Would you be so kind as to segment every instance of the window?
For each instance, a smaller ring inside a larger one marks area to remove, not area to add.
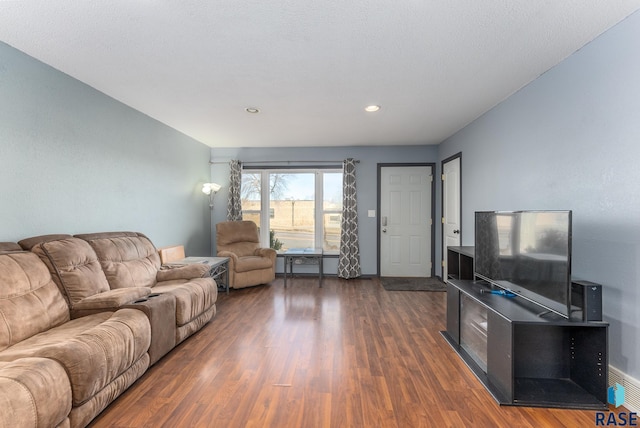
[[[259,226],[262,244],[280,251],[295,248],[315,248],[322,247],[326,253],[339,253],[342,207],[342,170],[334,168],[330,169],[302,169],[243,169],[242,174],[241,199],[243,220],[252,220]]]

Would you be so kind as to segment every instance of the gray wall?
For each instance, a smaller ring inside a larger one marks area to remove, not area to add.
[[[640,379],[640,212],[640,54],[640,13],[635,13],[442,144],[440,148],[440,160],[462,151],[463,245],[474,245],[473,213],[477,210],[548,209],[573,209],[573,276],[603,284],[604,313],[610,326],[610,363],[627,374]]]
[[[207,201],[200,191],[201,183],[209,180],[209,148],[5,44],[0,42],[0,229],[0,241],[14,241],[31,236],[52,233],[75,233],[126,230],[139,231],[148,235],[157,246],[185,244],[191,254],[208,254],[210,247],[210,213]]]
[[[224,186],[216,197],[212,223],[225,220],[229,178],[229,169],[226,163],[231,159],[237,159],[244,162],[261,161],[292,161],[295,166],[295,161],[340,161],[346,158],[353,158],[361,161],[356,167],[358,215],[361,264],[363,275],[377,275],[377,218],[368,218],[367,210],[377,210],[377,163],[437,163],[438,146],[387,146],[381,147],[375,146],[359,147],[347,147],[299,148],[255,149],[225,149],[215,148],[211,150],[211,158],[213,162],[224,162],[213,164],[211,168],[212,181]],[[337,261],[329,259],[325,263],[325,272],[334,275],[337,271]],[[282,272],[282,266],[280,262],[277,267]]]

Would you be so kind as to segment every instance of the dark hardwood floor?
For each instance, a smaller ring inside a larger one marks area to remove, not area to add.
[[[272,285],[220,293],[218,300],[218,313],[210,323],[167,355],[93,421],[92,427],[476,427],[595,427],[595,411],[510,407],[498,405],[440,335],[445,326],[445,292],[388,292],[381,287],[377,279],[349,280],[325,278],[323,288],[318,287],[317,278],[294,278],[285,289],[279,277]]]

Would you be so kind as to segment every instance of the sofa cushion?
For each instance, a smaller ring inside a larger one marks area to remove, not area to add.
[[[69,308],[57,286],[53,281],[47,268],[36,254],[24,251],[12,253],[0,254],[0,351],[28,338],[64,323],[70,319]]]
[[[109,284],[94,250],[86,241],[69,236],[56,239],[49,239],[45,236],[41,242],[34,242],[30,249],[42,259],[48,267],[54,280],[58,285],[68,300],[72,309],[79,302],[90,296],[105,292],[110,290]],[[21,241],[22,246],[27,240],[30,244],[39,237]]]
[[[97,254],[111,289],[130,287],[136,286],[141,287],[153,287],[156,282],[156,274],[160,267],[160,258],[154,245],[144,234],[133,232],[105,232],[101,233],[74,235],[77,237],[87,241]]]
[[[36,335],[0,352],[0,361],[9,361],[27,357],[45,357],[57,361],[64,367],[70,380],[73,393],[73,407],[83,404],[128,369],[148,351],[151,336],[149,320],[143,312],[135,309],[122,309],[115,312],[105,312],[76,319]]]
[[[9,362],[0,362],[0,427],[52,427],[57,426],[66,420],[72,406],[71,387],[64,368],[54,360],[42,358],[24,358]]]
[[[218,293],[217,286],[214,280],[210,278],[198,278],[185,282],[178,283],[171,281],[159,282],[153,289],[154,292],[163,293],[169,293],[175,297],[176,301],[176,325],[181,326],[190,322],[203,313],[210,309],[216,302]]]
[[[66,234],[49,234],[45,235],[40,235],[20,240],[18,243],[23,250],[31,251],[33,247],[44,242],[66,239],[72,237],[72,235]]]

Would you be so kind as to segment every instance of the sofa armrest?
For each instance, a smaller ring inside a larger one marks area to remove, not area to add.
[[[0,426],[39,427],[51,427],[61,425],[67,418],[72,406],[72,395],[70,382],[65,370],[59,363],[51,359],[27,357],[18,359],[7,363],[0,363],[0,417]]]
[[[153,292],[151,288],[145,287],[127,287],[129,288],[114,289],[88,297],[73,305],[71,312],[71,317],[73,319],[101,312],[112,312],[137,299],[147,296]]]
[[[277,254],[276,250],[275,250],[271,248],[259,248],[255,250],[254,255],[262,257],[270,258],[272,261],[276,261]]]
[[[206,264],[196,263],[183,266],[179,266],[171,267],[165,266],[157,272],[156,278],[157,282],[161,282],[175,280],[186,280],[204,277],[206,276],[210,269],[210,267]]]

